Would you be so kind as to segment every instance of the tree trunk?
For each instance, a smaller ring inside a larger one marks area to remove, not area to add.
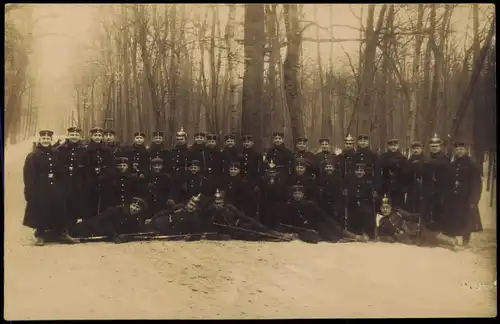
[[[229,82],[230,93],[229,98],[230,124],[230,130],[233,134],[239,132],[240,118],[239,104],[238,101],[239,100],[237,83],[238,81],[236,70],[236,61],[238,56],[237,51],[237,44],[235,38],[236,4],[229,4],[228,21],[226,27],[226,42],[228,50],[227,51]]]

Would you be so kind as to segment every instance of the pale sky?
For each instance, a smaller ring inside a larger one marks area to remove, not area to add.
[[[32,62],[30,66],[32,73],[36,76],[37,88],[35,99],[43,113],[39,119],[41,123],[40,127],[59,129],[63,127],[59,117],[71,116],[71,111],[75,106],[73,97],[74,93],[72,77],[73,72],[86,67],[84,62],[91,53],[82,50],[82,45],[91,43],[93,36],[93,30],[100,26],[96,23],[97,16],[96,5],[74,4],[36,4],[35,19],[48,16],[48,18],[39,20],[34,35],[38,36],[33,46]],[[354,15],[360,16],[361,5],[337,4],[305,4],[303,10],[306,15],[305,20],[316,21],[320,26],[327,27],[333,24],[354,27],[334,27],[332,34],[322,30],[318,33],[320,38],[359,39],[359,32],[353,28],[359,28],[359,21]],[[339,71],[350,71],[344,50],[357,62],[358,42],[345,42],[333,44],[333,58],[335,69]],[[452,28],[457,31],[457,42],[464,42],[468,23],[472,22],[470,5],[460,5],[454,12],[452,18]],[[186,5],[191,20],[196,20],[196,16],[203,20],[204,10],[210,10],[210,5]],[[307,61],[314,63],[317,55],[317,43],[305,42],[303,46]],[[219,18],[222,34],[227,20],[228,6],[220,4],[219,9]],[[326,63],[330,54],[330,44],[321,44],[320,48],[322,59]],[[317,30],[314,26],[306,30],[304,37],[315,38]],[[484,27],[484,10],[493,10],[491,4],[487,9],[482,4],[481,17],[482,22],[480,28]],[[243,21],[243,9],[240,5],[237,12],[237,20]],[[377,19],[379,4],[375,13],[375,19]],[[317,11],[317,19],[314,19],[315,7]],[[332,18],[330,21],[330,8],[332,8]],[[211,18],[211,12],[208,16],[209,25]],[[286,51],[284,48],[282,52],[283,58]],[[366,8],[363,19],[366,20]],[[241,75],[243,66],[239,66]],[[280,5],[277,10],[282,10]]]

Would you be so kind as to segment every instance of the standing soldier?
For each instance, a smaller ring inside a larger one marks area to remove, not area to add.
[[[262,171],[263,164],[262,155],[256,151],[253,147],[254,144],[252,135],[243,135],[242,140],[243,147],[241,157],[241,165],[242,177],[248,181],[254,186],[258,184]]]
[[[112,153],[114,157],[115,158],[119,156],[121,152],[122,149],[116,139],[115,131],[111,129],[105,129],[103,133],[103,141],[106,147],[110,148],[109,149]]]
[[[411,144],[411,155],[406,166],[403,177],[406,190],[406,210],[411,213],[423,213],[424,190],[423,189],[424,161],[423,147],[420,142],[415,142]]]
[[[189,148],[188,155],[188,160],[197,160],[201,162],[201,168],[200,172],[206,175],[207,169],[206,152],[206,144],[205,146],[206,138],[206,134],[202,132],[198,132],[194,134],[194,144]]]
[[[106,183],[107,174],[113,169],[114,163],[113,155],[109,149],[103,144],[103,129],[99,127],[95,127],[90,130],[90,141],[86,150],[86,163],[87,168],[86,177],[86,194],[88,198],[85,218],[89,218],[99,214],[102,210],[100,205],[107,190]]]
[[[445,192],[447,189],[445,176],[450,160],[441,150],[442,142],[436,133],[434,136],[429,142],[430,153],[429,158],[424,163],[424,192],[426,193],[425,202],[426,207],[425,216],[425,220],[429,222],[429,228],[432,230],[441,230],[435,227],[438,223],[443,209],[443,199]]]
[[[222,159],[221,163],[222,169],[222,177],[226,177],[228,175],[230,165],[232,162],[239,161],[240,159],[238,151],[236,147],[235,136],[231,134],[227,134],[226,136],[225,134],[225,146],[221,153],[221,157]]]
[[[128,149],[127,156],[131,165],[133,174],[142,179],[149,169],[150,160],[148,155],[148,151],[145,145],[145,136],[146,136],[144,132],[137,132],[133,134],[134,138],[134,141],[131,147]]]
[[[272,160],[279,172],[281,172],[283,176],[287,177],[291,175],[293,171],[293,163],[294,157],[293,152],[286,147],[284,143],[284,132],[273,132],[272,138],[273,146],[269,149],[265,155],[267,162]]]
[[[378,194],[377,189],[371,179],[366,176],[365,165],[359,162],[354,172],[354,176],[347,179],[346,185],[343,194],[347,196],[348,210],[347,226],[348,230],[358,235],[365,234],[371,237],[375,237],[375,217],[377,209],[375,200]]]
[[[464,246],[469,243],[472,232],[478,232],[482,231],[482,226],[478,206],[482,191],[482,174],[480,166],[476,164],[468,154],[466,147],[464,142],[458,141],[454,143],[454,148],[455,160],[448,165],[445,180],[445,187],[450,189],[445,193],[444,200],[444,210],[438,226],[445,235],[456,237],[462,237]]]
[[[206,151],[205,149],[206,157],[205,155],[207,166],[207,170],[206,174],[210,177],[212,176],[217,177],[221,174],[221,163],[222,159],[221,154],[221,150],[217,146],[217,135],[213,133],[210,133],[206,135],[207,142],[206,143]]]
[[[279,220],[277,216],[280,212],[280,208],[287,200],[287,189],[286,176],[278,173],[274,161],[270,160],[267,166],[266,172],[259,187],[260,189],[260,219],[261,223],[268,227],[275,229],[277,228]]]
[[[247,180],[243,178],[240,172],[240,165],[238,161],[230,162],[229,173],[227,176],[223,176],[223,179],[220,184],[220,188],[225,192],[227,201],[243,212],[248,216],[255,217],[256,210],[252,208],[256,202],[255,191],[252,190],[252,186]]]
[[[62,168],[64,184],[64,191],[66,199],[67,211],[69,216],[68,221],[71,223],[76,223],[77,219],[82,218],[83,202],[83,196],[85,192],[85,150],[81,145],[81,128],[77,127],[71,127],[67,129],[68,135],[68,140],[56,148]]]
[[[188,154],[187,139],[187,135],[184,131],[182,127],[181,127],[180,131],[176,133],[176,142],[174,147],[170,152],[170,156],[171,162],[169,163],[172,168],[170,171],[173,178],[177,178],[181,179],[187,171],[188,164],[188,160],[187,156]]]
[[[330,159],[325,161],[324,166],[323,175],[318,183],[321,191],[320,202],[320,207],[324,210],[326,214],[334,219],[345,227],[346,225],[347,216],[342,207],[344,205],[342,192],[344,188],[344,182],[339,172],[335,172],[335,161]]]
[[[318,204],[319,196],[319,191],[316,189],[318,188],[315,182],[312,177],[310,177],[307,171],[309,164],[304,158],[297,158],[295,161],[294,173],[288,178],[288,189],[295,185],[302,185],[305,189],[305,198],[314,202]]]
[[[132,198],[140,193],[138,189],[138,179],[130,170],[128,157],[124,156],[117,156],[115,160],[116,168],[109,172],[107,181],[108,189],[104,195],[104,198],[100,209],[105,210],[110,207],[121,205],[126,205],[131,203]]]
[[[364,164],[365,168],[366,177],[371,179],[374,183],[379,184],[380,180],[379,158],[378,154],[372,151],[369,146],[369,137],[366,135],[359,135],[357,139],[357,148],[353,161],[356,165],[362,163],[360,164]]]
[[[201,203],[203,208],[205,205],[207,196],[212,196],[211,188],[206,177],[200,172],[200,161],[196,160],[193,160],[189,162],[188,172],[176,186],[180,190],[178,193],[178,198],[174,200],[178,203],[185,203],[190,197],[195,196],[202,194],[203,195]]]
[[[355,168],[354,161],[354,157],[356,152],[354,148],[354,138],[349,134],[344,141],[344,148],[339,156],[337,156],[337,162],[336,169],[339,170],[342,178],[345,179],[354,175],[353,172]]]
[[[68,224],[66,205],[64,198],[62,182],[64,178],[64,165],[58,160],[58,156],[51,146],[53,132],[49,130],[44,130],[39,132],[39,140],[35,149],[26,158],[23,171],[24,187],[24,195],[27,203],[23,223],[22,225],[35,229],[35,236],[36,240],[35,245],[43,246],[51,231],[59,241],[67,243],[78,243],[78,241],[67,234]]]
[[[303,158],[308,162],[309,166],[308,171],[308,175],[313,179],[317,179],[320,173],[319,166],[316,162],[317,162],[315,155],[307,150],[308,139],[304,137],[300,137],[296,139],[296,145],[295,160],[299,158]]]
[[[152,142],[148,150],[148,155],[150,160],[154,159],[155,158],[160,158],[165,162],[163,163],[168,164],[169,158],[169,153],[166,147],[165,148],[164,137],[164,132],[160,131],[155,131],[153,132],[152,133]],[[168,165],[164,165],[165,170],[169,170]]]
[[[393,206],[401,208],[404,206],[404,198],[403,170],[405,169],[407,160],[405,156],[399,151],[399,142],[396,138],[388,141],[388,151],[381,154],[380,158],[381,180],[381,189],[383,193],[388,195],[389,198],[392,202]]]
[[[333,160],[336,164],[336,156],[332,151],[330,143],[330,140],[327,138],[321,138],[323,139],[319,139],[319,141],[321,149],[316,155],[316,159],[320,173],[319,176],[321,176],[321,172],[324,168],[324,162],[328,160]]]
[[[164,167],[162,158],[156,157],[151,160],[151,172],[148,173],[145,180],[146,186],[142,195],[148,204],[151,215],[153,215],[166,208],[175,204],[174,199],[174,186],[170,175],[163,171]]]

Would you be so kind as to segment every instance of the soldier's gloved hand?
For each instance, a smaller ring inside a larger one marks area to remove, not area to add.
[[[84,219],[81,218],[77,219],[77,224],[80,223],[84,222],[83,221],[83,220]]]

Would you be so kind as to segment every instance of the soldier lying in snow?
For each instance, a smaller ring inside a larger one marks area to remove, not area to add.
[[[451,246],[458,250],[459,247],[459,241],[453,238],[440,233],[429,230],[425,225],[421,224],[419,220],[420,215],[416,213],[410,213],[398,208],[393,209],[386,195],[382,200],[381,209],[381,214],[377,214],[377,233],[379,241],[390,242],[397,242],[407,244],[434,245],[440,245]]]

